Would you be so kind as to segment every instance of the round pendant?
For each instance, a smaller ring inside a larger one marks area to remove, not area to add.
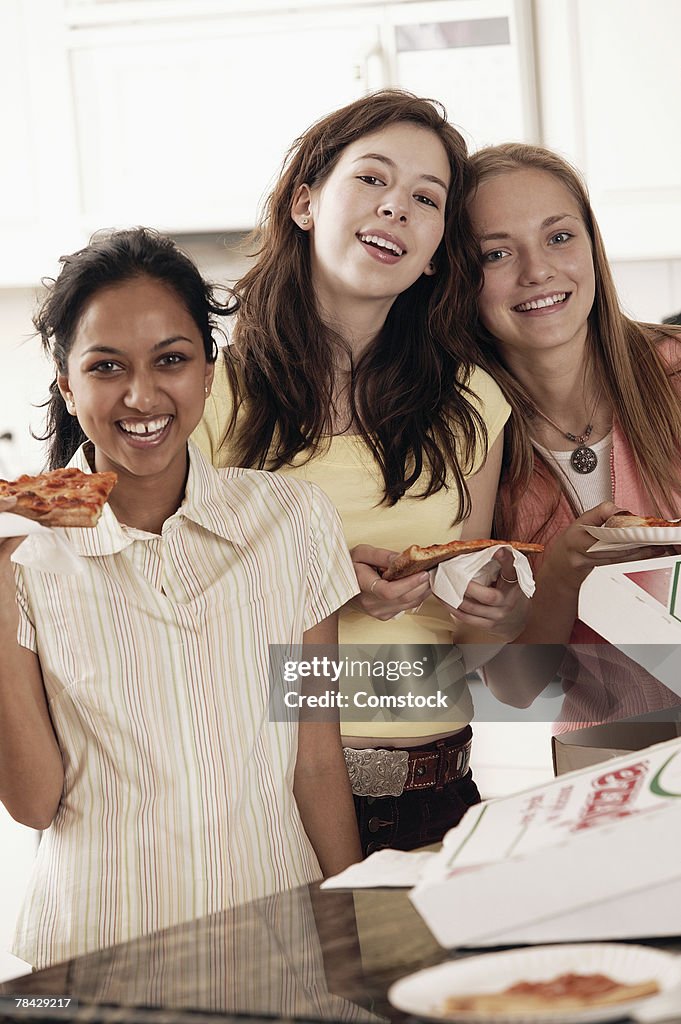
[[[590,473],[596,468],[598,461],[597,455],[590,447],[580,446],[572,453],[570,461],[573,468],[577,473],[584,474]]]

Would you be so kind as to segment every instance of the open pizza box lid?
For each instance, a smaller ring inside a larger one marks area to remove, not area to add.
[[[579,597],[579,618],[658,679],[673,692],[681,696],[681,558],[677,555],[594,568],[582,585]]]
[[[564,776],[536,788],[470,808],[460,825],[446,835],[442,850],[428,865],[421,880],[409,897],[443,948],[656,937],[681,934],[681,874],[681,739],[676,739]]]

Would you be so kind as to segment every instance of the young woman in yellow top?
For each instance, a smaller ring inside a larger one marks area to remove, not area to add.
[[[341,611],[340,640],[344,645],[382,645],[381,657],[411,659],[441,656],[437,685],[448,688],[448,712],[422,720],[386,720],[366,709],[363,721],[344,721],[343,733],[364,850],[386,846],[411,848],[440,838],[479,797],[468,768],[472,705],[460,652],[451,645],[468,629],[482,630],[487,639],[510,640],[521,630],[525,609],[509,560],[501,561],[505,581],[492,588],[470,583],[464,602],[456,611],[431,594],[427,573],[389,583],[380,576],[395,552],[413,543],[426,545],[462,537],[489,538],[508,406],[492,379],[470,363],[471,340],[451,311],[468,307],[472,324],[480,265],[473,251],[463,202],[469,183],[465,143],[434,103],[397,91],[383,91],[352,103],[312,126],[294,143],[279,181],[270,196],[259,232],[257,261],[237,284],[232,343],[217,364],[215,384],[196,440],[217,466],[228,463],[264,468],[318,482],[339,509],[362,593]]]

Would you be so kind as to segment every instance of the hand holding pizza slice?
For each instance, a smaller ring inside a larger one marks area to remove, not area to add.
[[[444,544],[423,547],[413,544],[395,557],[383,575],[384,580],[397,580],[434,567],[440,563],[462,554],[468,554],[491,547],[506,545],[524,553],[538,553],[544,550],[543,545],[516,541],[481,539],[480,540],[454,541]]]
[[[14,481],[0,480],[0,512],[8,511],[51,527],[95,527],[118,476],[114,472],[96,473],[86,473],[74,468],[63,468],[33,476],[22,476]]]
[[[681,520],[667,520],[653,517],[636,515],[627,510],[623,510],[611,516],[603,523],[603,527],[608,528],[626,528],[630,527],[661,528],[678,528],[681,524]]]

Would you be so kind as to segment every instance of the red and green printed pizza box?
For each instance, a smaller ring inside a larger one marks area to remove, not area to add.
[[[447,833],[442,849],[430,863],[409,897],[443,948],[679,936],[681,929],[681,741],[677,738],[582,770],[571,772],[543,785],[506,797],[488,801],[470,809],[458,827]]]

